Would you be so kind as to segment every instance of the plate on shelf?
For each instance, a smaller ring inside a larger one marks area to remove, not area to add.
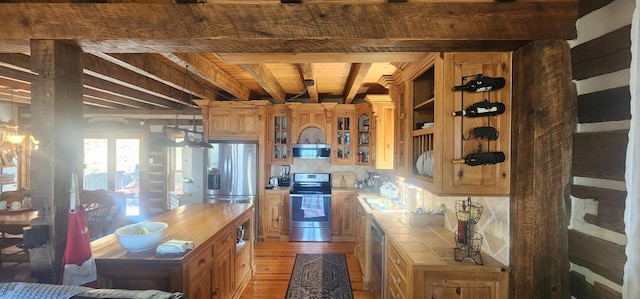
[[[417,170],[420,175],[424,175],[424,157],[426,152],[422,154],[421,154],[417,160],[416,165]]]
[[[427,156],[425,163],[426,164],[425,168],[424,166],[426,175],[432,177],[434,176],[434,168],[433,170],[434,163],[434,159],[433,150],[429,150]]]
[[[425,167],[426,165],[427,156],[429,151],[426,151],[421,154],[416,163],[416,167],[420,175],[427,175],[427,171]]]
[[[434,126],[434,122],[425,122],[424,124],[423,122],[422,128],[429,128]]]

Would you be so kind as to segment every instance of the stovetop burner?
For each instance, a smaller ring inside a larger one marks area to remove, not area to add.
[[[290,194],[331,194],[330,173],[295,173],[293,177],[294,178],[293,183],[292,189],[290,190]]]

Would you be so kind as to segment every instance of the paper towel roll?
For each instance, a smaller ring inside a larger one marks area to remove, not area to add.
[[[406,202],[407,210],[412,212],[416,211],[417,207],[417,190],[416,188],[409,187],[407,190]]]

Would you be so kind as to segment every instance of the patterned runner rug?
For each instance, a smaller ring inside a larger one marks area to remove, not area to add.
[[[312,298],[316,299],[325,298],[340,298],[349,299],[353,298],[351,285],[345,254],[297,254],[287,291],[286,298],[290,298],[294,299],[301,298]]]

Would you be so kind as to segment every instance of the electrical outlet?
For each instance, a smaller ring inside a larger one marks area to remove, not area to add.
[[[503,231],[503,221],[501,220],[497,220],[497,218],[494,222],[494,235],[500,239],[502,239]]]

